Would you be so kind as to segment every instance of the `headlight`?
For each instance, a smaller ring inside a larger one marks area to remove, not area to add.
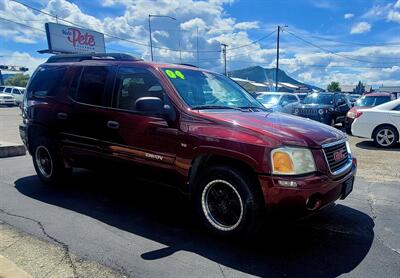
[[[319,109],[318,112],[320,115],[323,115],[325,111],[323,110],[325,109]]]
[[[272,170],[273,174],[288,175],[297,175],[309,173],[316,171],[315,162],[312,154],[310,150],[305,148],[285,147],[275,149],[271,152]]]
[[[352,153],[350,147],[350,145],[348,141],[346,141],[346,146],[348,154],[351,155]]]
[[[355,117],[355,113],[351,111],[350,110],[347,114],[347,117],[350,118],[354,119]]]

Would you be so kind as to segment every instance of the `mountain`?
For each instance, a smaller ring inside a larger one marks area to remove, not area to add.
[[[242,69],[231,71],[228,74],[229,77],[235,77],[239,78],[246,79],[258,82],[275,82],[275,78],[276,70],[275,68],[264,68],[260,66],[255,66]],[[310,89],[314,89],[321,90],[321,89],[315,86],[303,83],[296,80],[287,75],[284,71],[279,69],[278,78],[278,82],[283,82],[290,83],[295,85],[304,86]]]

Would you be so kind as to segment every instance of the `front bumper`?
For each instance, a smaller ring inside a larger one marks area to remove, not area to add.
[[[17,105],[16,101],[11,99],[0,99],[0,105]]]
[[[291,211],[296,210],[295,212],[315,210],[320,209],[341,198],[345,199],[344,190],[344,184],[355,177],[357,165],[357,161],[354,157],[353,159],[351,168],[341,175],[336,177],[325,175],[313,175],[301,177],[292,177],[272,176],[260,175],[259,180],[263,192],[265,204],[267,209],[276,210],[285,210],[290,209]],[[292,181],[297,183],[297,187],[292,188],[280,186],[278,180]],[[310,206],[310,200],[318,200],[320,203]]]

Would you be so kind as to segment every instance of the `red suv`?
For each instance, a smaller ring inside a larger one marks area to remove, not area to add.
[[[223,235],[249,235],[256,231],[265,219],[265,212],[275,209],[290,208],[292,212],[317,210],[340,198],[344,199],[352,190],[356,168],[356,161],[351,152],[345,134],[329,126],[291,115],[268,111],[237,84],[223,75],[189,66],[171,64],[149,63],[123,54],[105,54],[101,55],[59,55],[51,57],[35,71],[28,85],[23,108],[24,120],[19,132],[33,159],[33,164],[40,179],[46,183],[57,183],[70,174],[72,167],[90,167],[95,164],[118,163],[128,164],[134,175],[176,186],[190,197],[201,219],[210,230]]]

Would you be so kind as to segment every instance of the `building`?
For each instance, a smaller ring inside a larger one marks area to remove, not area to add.
[[[392,94],[393,98],[400,98],[400,86],[385,86],[381,85],[383,86],[379,87],[377,91],[382,92],[387,92]]]
[[[355,94],[371,93],[372,91],[372,86],[370,85],[363,85],[364,89],[365,90],[360,89],[359,84],[357,85],[340,85],[341,91],[342,92],[344,93]]]

